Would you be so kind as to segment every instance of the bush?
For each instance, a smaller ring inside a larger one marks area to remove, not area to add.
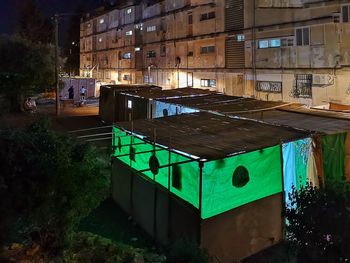
[[[308,186],[299,192],[296,191],[291,195],[294,200],[291,207],[286,210],[286,217],[288,221],[287,232],[287,237],[294,247],[298,255],[300,262],[350,262],[350,189],[347,183],[336,184],[330,184],[324,188],[318,189],[311,186]]]
[[[81,219],[85,217],[107,197],[109,192],[109,177],[105,169],[107,164],[100,153],[91,145],[80,143],[73,139],[53,132],[48,121],[42,121],[22,130],[12,130],[0,131],[0,197],[1,201],[0,206],[0,233],[7,233],[2,236],[4,242],[18,241],[20,232],[22,238],[27,239],[31,238],[35,242],[41,245],[44,250],[54,254],[60,253],[69,240],[71,235]]]

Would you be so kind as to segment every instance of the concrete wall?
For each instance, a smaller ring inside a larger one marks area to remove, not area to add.
[[[282,194],[278,194],[248,204],[206,220],[202,222],[201,233],[201,243],[202,247],[207,249],[210,254],[218,257],[222,263],[236,262],[258,252],[279,242],[282,238],[282,225],[284,224],[282,218]]]

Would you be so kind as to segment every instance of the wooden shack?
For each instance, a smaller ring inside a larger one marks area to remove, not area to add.
[[[236,262],[275,244],[283,238],[283,226],[282,209],[284,204],[283,197],[283,167],[282,144],[303,140],[309,137],[307,133],[288,128],[278,127],[254,121],[235,119],[203,112],[146,120],[140,120],[118,124],[113,130],[113,147],[114,151],[112,179],[113,199],[142,227],[152,236],[163,244],[168,244],[180,238],[191,239],[222,262]]]
[[[132,92],[144,91],[161,90],[161,87],[150,85],[104,85],[106,86],[101,86],[100,90],[99,107],[99,114],[100,118],[103,122],[111,124],[111,123],[115,122],[128,120],[128,106],[123,98],[120,94],[123,92],[134,93]],[[143,111],[136,111],[137,118],[146,118]]]

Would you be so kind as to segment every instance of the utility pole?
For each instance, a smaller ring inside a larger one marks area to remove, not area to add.
[[[55,79],[56,97],[56,116],[59,116],[60,114],[60,100],[59,81],[59,63],[58,59],[59,59],[58,55],[59,45],[58,47],[59,28],[59,15],[57,14],[54,15],[55,29]]]

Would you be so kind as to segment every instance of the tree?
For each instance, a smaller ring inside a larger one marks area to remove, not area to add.
[[[25,0],[20,2],[18,6],[18,17],[17,34],[21,37],[30,41],[34,42],[49,43],[53,43],[54,39],[54,28],[53,23],[49,18],[45,17],[41,10],[39,8],[36,0]]]
[[[0,131],[0,200],[0,221],[0,234],[7,233],[2,242],[16,241],[20,238],[26,238],[30,237],[46,251],[52,254],[60,253],[69,240],[71,235],[81,219],[85,217],[107,197],[109,190],[109,176],[105,169],[107,167],[102,155],[91,145],[80,143],[68,137],[57,134],[51,130],[48,121],[37,123],[22,131]]]
[[[12,111],[20,110],[24,96],[31,95],[36,92],[40,92],[46,89],[51,89],[55,80],[55,65],[54,48],[50,45],[31,42],[18,37],[0,37],[0,95],[4,96],[9,100]]]
[[[286,217],[288,221],[287,232],[287,236],[296,250],[300,262],[315,262],[319,263],[326,262],[349,262],[350,256],[350,186],[346,183],[332,183],[320,189],[308,186],[299,192],[295,191],[292,195],[294,201],[291,206],[286,211]]]

